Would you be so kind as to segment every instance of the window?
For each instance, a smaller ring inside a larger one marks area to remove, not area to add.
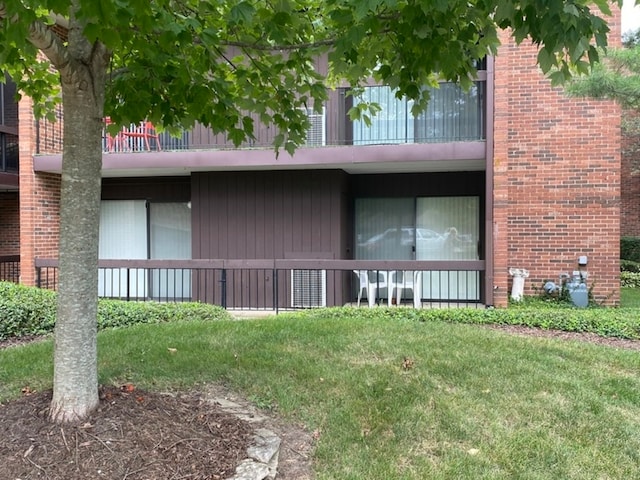
[[[18,172],[18,138],[17,134],[18,116],[18,106],[15,98],[16,92],[16,84],[7,76],[5,76],[5,83],[0,83],[0,171],[9,172]]]
[[[385,86],[366,87],[361,96],[349,100],[356,104],[361,101],[365,102],[376,103],[381,107],[381,111],[371,118],[371,126],[367,126],[363,120],[352,121],[352,144],[357,145],[400,143],[420,143],[466,141],[480,140],[485,138],[484,124],[485,82],[474,83],[469,92],[465,92],[458,86],[452,83],[442,83],[439,88],[430,90],[431,97],[427,110],[415,117],[411,112],[412,102],[404,98],[400,99],[396,98],[395,91]]]

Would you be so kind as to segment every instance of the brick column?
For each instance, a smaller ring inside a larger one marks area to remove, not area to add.
[[[36,152],[37,146],[37,131],[33,113],[32,101],[27,97],[23,97],[19,103],[19,166],[20,184],[19,188],[20,202],[20,243],[21,265],[21,283],[28,285],[36,285],[35,258],[57,258],[59,226],[60,176],[55,174],[37,173],[33,171],[33,156]]]
[[[506,304],[511,281],[508,274],[509,267],[526,268],[531,273],[525,284],[525,294],[535,294],[546,280],[558,281],[559,274],[577,270],[577,258],[582,255],[588,256],[589,283],[597,300],[614,305],[619,299],[620,176],[620,108],[612,102],[568,98],[561,87],[553,88],[536,66],[537,49],[526,42],[517,47],[504,31],[495,65],[494,168],[494,256],[496,305]],[[615,22],[611,22],[612,38],[619,34],[619,27]]]

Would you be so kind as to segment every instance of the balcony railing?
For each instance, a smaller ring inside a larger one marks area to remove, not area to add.
[[[270,310],[274,311],[357,304],[366,305],[407,305],[419,308],[437,306],[484,308],[482,291],[485,263],[481,261],[389,261],[259,259],[255,260],[100,260],[99,265],[99,297],[132,301],[155,301],[170,302],[197,301],[218,305],[228,309],[257,310]],[[36,259],[37,286],[56,290],[58,284],[57,259]],[[361,272],[366,272],[367,283],[363,285]]]
[[[484,140],[486,127],[486,81],[477,81],[469,92],[465,92],[455,85],[444,83],[439,88],[432,91],[428,109],[416,117],[411,114],[411,101],[396,99],[393,91],[383,86],[367,87],[359,100],[347,96],[344,89],[337,90],[326,104],[321,114],[309,110],[307,114],[311,125],[307,133],[307,147],[354,145],[463,142]],[[153,132],[152,136],[145,140],[141,125],[130,125],[116,134],[108,134],[106,127],[103,134],[103,149],[105,153],[156,151],[207,150],[235,149],[234,144],[223,134],[214,134],[211,129],[202,125],[184,131],[176,137],[164,132]],[[52,145],[61,146],[62,129],[57,127],[63,122],[57,122],[53,127],[41,121],[38,125],[37,148],[38,153],[54,153]],[[278,132],[275,127],[263,125],[257,115],[249,115],[254,118],[255,138],[242,144],[237,148],[272,148],[273,141]],[[369,128],[361,121],[350,121],[348,111],[354,103],[361,100],[378,104],[382,109],[372,120],[372,124]]]
[[[12,255],[10,256],[0,256],[0,281],[7,281],[17,283],[19,282],[20,274],[20,255]]]

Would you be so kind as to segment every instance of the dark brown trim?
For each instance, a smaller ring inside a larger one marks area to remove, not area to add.
[[[349,176],[353,198],[376,197],[400,197],[423,196],[477,196],[482,198],[485,194],[485,175],[483,171],[474,171],[470,172],[440,172],[401,174],[390,173],[386,174],[366,174]]]
[[[0,172],[0,188],[10,187],[14,187],[17,189],[19,186],[19,175],[16,173],[10,173]]]
[[[102,180],[102,200],[147,200],[153,202],[187,202],[191,200],[191,181],[189,177],[150,177],[146,178],[106,178]]]
[[[18,134],[18,128],[1,124],[0,125],[0,133],[8,134],[17,136]]]
[[[493,209],[494,203],[494,114],[494,57],[490,56],[486,58],[487,66],[486,93],[486,113],[485,117],[486,121],[486,151],[485,155],[486,159],[485,168],[486,175],[485,186],[485,199],[486,203],[485,212],[484,253],[486,261],[486,269],[484,279],[484,295],[481,299],[485,305],[494,305],[494,244],[493,240],[494,230],[494,213]]]
[[[258,270],[269,269],[287,270],[294,269],[306,269],[341,270],[347,271],[358,270],[404,270],[435,271],[484,271],[486,264],[484,260],[421,261],[401,260],[343,260],[321,259],[221,259],[199,260],[143,260],[111,259],[99,261],[99,268],[143,268],[156,269],[160,268],[175,269],[254,269]],[[58,266],[58,259],[49,259],[35,258],[35,266],[41,268]]]

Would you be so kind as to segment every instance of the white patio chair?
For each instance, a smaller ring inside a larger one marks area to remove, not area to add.
[[[422,304],[421,300],[422,284],[422,272],[418,271],[390,271],[389,283],[388,304],[390,307],[391,305],[394,290],[396,295],[396,305],[401,305],[403,289],[412,290],[413,302],[415,308],[421,308]]]
[[[354,272],[357,276],[359,281],[357,306],[360,306],[363,289],[366,293],[369,307],[374,307],[378,293],[382,289],[388,287],[387,276],[387,272],[380,270],[354,270]]]

